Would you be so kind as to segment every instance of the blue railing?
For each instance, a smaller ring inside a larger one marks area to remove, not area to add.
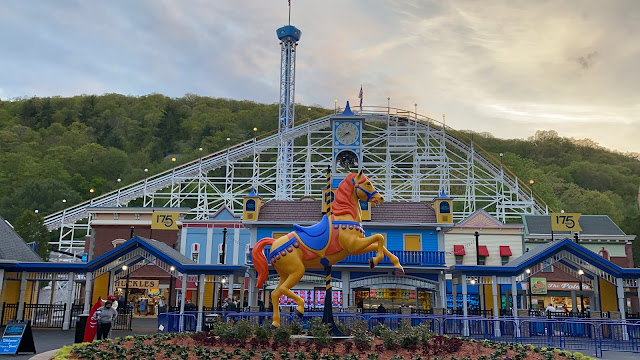
[[[403,266],[440,266],[445,265],[445,253],[441,251],[397,251],[395,250],[390,252],[399,258],[400,264]],[[357,255],[350,255],[337,264],[340,264],[368,265],[368,260],[376,254],[372,252],[367,254]],[[379,265],[391,265],[389,258],[385,256]],[[251,255],[249,257],[247,264],[251,264],[253,263]],[[269,253],[268,248],[265,252],[265,255],[268,259]],[[253,249],[252,247],[250,250],[250,254]]]

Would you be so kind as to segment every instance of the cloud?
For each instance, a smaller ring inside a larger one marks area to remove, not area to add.
[[[603,3],[599,1],[437,1],[330,0],[319,2],[293,1],[291,22],[303,31],[297,52],[296,101],[333,107],[333,99],[357,101],[360,83],[364,90],[364,104],[386,106],[388,97],[392,106],[413,110],[416,103],[420,112],[439,118],[446,112],[449,125],[488,132],[501,137],[528,137],[541,127],[556,129],[561,135],[572,136],[579,131],[603,145],[621,150],[638,151],[637,138],[640,79],[640,43],[632,41],[640,30],[640,2],[632,0]],[[0,67],[3,71],[2,98],[30,95],[44,96],[110,92],[140,95],[156,92],[176,97],[191,92],[207,96],[247,99],[269,103],[278,102],[280,51],[275,29],[287,23],[288,13],[285,1],[248,0],[241,2],[193,0],[176,2],[169,0],[144,0],[136,2],[121,0],[45,2],[41,1],[0,3],[0,40],[4,44]],[[599,131],[586,134],[585,124]]]

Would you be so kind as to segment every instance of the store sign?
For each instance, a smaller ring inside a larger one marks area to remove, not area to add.
[[[552,291],[570,291],[575,290],[580,291],[580,286],[579,282],[547,282],[547,290]],[[582,283],[582,291],[588,291],[592,290],[588,283]]]
[[[159,286],[159,280],[139,280],[129,279],[129,288],[152,289],[157,289]],[[127,280],[125,279],[121,279],[115,282],[115,286],[118,288],[126,288]]]
[[[166,213],[154,212],[152,218],[152,223],[151,228],[154,230],[178,230],[177,221],[180,213]]]
[[[531,284],[531,294],[538,294],[536,295],[543,294],[541,295],[547,294],[547,285],[546,278],[531,278],[530,282]]]

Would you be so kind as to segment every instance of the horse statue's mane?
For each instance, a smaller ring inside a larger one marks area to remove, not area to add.
[[[337,190],[336,189],[334,200],[331,204],[331,212],[335,215],[343,215],[350,214],[355,220],[357,217],[357,212],[356,203],[354,203],[352,197],[354,189],[354,185],[353,180],[357,175],[351,172],[340,184]]]

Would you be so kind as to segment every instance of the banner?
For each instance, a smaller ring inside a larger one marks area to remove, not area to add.
[[[551,227],[552,231],[582,231],[582,230],[579,224],[579,218],[581,217],[581,213],[551,213]]]
[[[156,230],[178,230],[177,221],[180,213],[169,213],[153,212],[152,216],[152,220],[151,229]]]
[[[89,314],[85,328],[84,337],[83,342],[93,342],[94,339],[97,333],[97,320],[93,318],[94,314],[98,308],[102,306],[102,299],[99,297],[96,303],[92,307]]]
[[[531,294],[538,295],[542,295],[547,294],[547,287],[546,278],[531,278],[530,282],[531,284]]]
[[[129,288],[151,289],[155,289],[159,288],[159,280],[139,280],[129,279]],[[120,279],[115,282],[115,288],[126,288],[127,279]]]

